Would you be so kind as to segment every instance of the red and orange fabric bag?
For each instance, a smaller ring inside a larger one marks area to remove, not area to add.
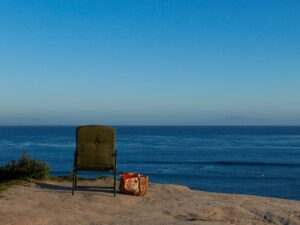
[[[122,175],[120,177],[120,184],[119,188],[121,192],[122,193],[126,194],[130,194],[138,196],[141,196],[147,194],[148,190],[148,176],[145,176],[141,174],[133,173],[122,173]]]

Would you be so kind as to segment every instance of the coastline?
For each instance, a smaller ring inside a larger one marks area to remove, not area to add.
[[[193,189],[224,193],[235,193],[284,198],[289,199],[300,200],[300,194],[298,190],[300,185],[300,157],[294,157],[299,155],[300,143],[299,139],[300,127],[293,128],[289,127],[200,127],[146,127],[118,126],[117,131],[117,137],[119,171],[131,171],[146,174],[156,183],[171,183],[185,185]],[[2,154],[0,158],[0,164],[5,164],[19,156],[25,151],[34,159],[44,160],[51,168],[51,176],[69,175],[74,163],[73,155],[75,147],[75,127],[66,127],[16,127],[12,128],[6,127],[0,127],[1,138],[0,147]],[[102,174],[97,173],[90,176],[94,177]]]
[[[72,198],[71,193],[71,182],[64,180],[48,180],[41,182],[20,184],[11,186],[8,190],[0,193],[0,224],[7,225],[21,225],[80,224],[146,224],[240,224],[245,225],[256,224],[260,225],[273,224],[300,224],[300,202],[291,200],[245,195],[214,193],[192,190],[185,186],[169,184],[157,184],[151,183],[149,186],[149,193],[145,196],[141,197],[119,194],[114,198],[112,193],[112,189],[108,188],[113,184],[111,178],[104,178],[96,180],[80,180],[78,190]]]

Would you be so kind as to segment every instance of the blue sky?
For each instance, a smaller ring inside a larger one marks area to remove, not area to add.
[[[240,0],[232,1],[228,0],[186,1],[171,0],[101,1],[9,1],[2,0],[0,7],[0,124],[11,125],[73,125],[82,124],[183,125],[220,124],[231,125],[252,124],[267,125],[300,125],[300,1]]]

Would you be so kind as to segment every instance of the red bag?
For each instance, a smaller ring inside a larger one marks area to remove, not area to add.
[[[148,176],[145,176],[141,174],[131,173],[122,173],[122,175],[120,177],[120,184],[119,188],[121,192],[122,193],[126,194],[130,194],[138,196],[141,196],[147,194],[148,190]]]

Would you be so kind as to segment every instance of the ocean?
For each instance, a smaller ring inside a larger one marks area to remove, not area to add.
[[[114,126],[117,130],[118,171],[137,172],[148,175],[151,182],[181,184],[197,190],[216,192],[257,195],[283,198],[287,199],[300,200],[300,127],[270,126],[149,126]],[[73,155],[75,148],[75,126],[0,126],[0,165],[14,159],[18,159],[22,152],[27,152],[33,159],[43,160],[51,166],[51,174],[55,176],[71,174],[73,162]],[[81,172],[81,176],[95,177],[108,174],[101,173]]]

